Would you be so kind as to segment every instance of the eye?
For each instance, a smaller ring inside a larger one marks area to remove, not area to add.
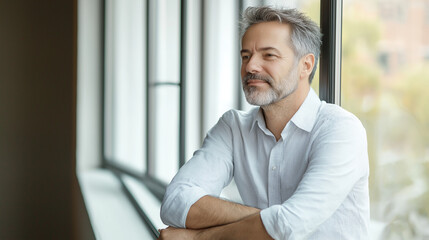
[[[265,57],[271,59],[271,58],[275,58],[278,56],[272,53],[267,53],[266,52]]]
[[[250,59],[250,56],[248,55],[242,55],[241,57],[243,61]]]

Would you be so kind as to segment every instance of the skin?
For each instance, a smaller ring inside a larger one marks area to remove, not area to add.
[[[314,55],[308,54],[297,60],[290,44],[291,29],[289,25],[276,22],[266,22],[253,25],[248,29],[242,39],[242,48],[241,52],[242,60],[241,75],[243,79],[243,88],[247,98],[252,104],[260,105],[263,111],[267,127],[279,141],[283,129],[304,101],[310,89],[310,85],[308,80],[314,65],[315,60]],[[190,207],[186,221],[187,229],[180,229],[171,227],[161,230],[159,240],[182,239],[232,239],[237,240],[244,239],[248,240],[257,239],[272,239],[266,231],[259,214],[260,210],[208,196],[204,196]]]
[[[223,200],[210,196],[204,196],[195,204],[191,207],[187,217],[186,224],[187,229],[200,229],[227,224],[239,221],[253,214],[259,213],[260,209],[250,207]],[[204,216],[212,216],[211,218],[207,218]],[[209,208],[205,207],[207,206],[212,206]]]

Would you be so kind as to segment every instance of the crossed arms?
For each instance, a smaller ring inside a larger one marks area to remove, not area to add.
[[[232,239],[236,240],[243,239],[272,239],[265,230],[258,209],[226,201],[210,196],[204,196],[191,206],[186,219],[186,225],[187,229],[175,228],[170,227],[161,231],[159,239],[163,240],[176,239]]]

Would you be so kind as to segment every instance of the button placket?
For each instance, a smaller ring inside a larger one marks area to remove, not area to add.
[[[281,192],[279,191],[280,187],[279,164],[281,160],[282,148],[283,144],[282,141],[278,141],[271,151],[269,164],[268,183],[269,187],[268,188],[268,193],[269,201],[268,201],[270,206],[281,203]]]

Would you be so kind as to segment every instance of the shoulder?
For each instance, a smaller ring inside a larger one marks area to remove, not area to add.
[[[244,111],[233,109],[229,110],[223,114],[219,121],[224,121],[227,125],[232,126],[239,126],[248,125],[252,123],[256,116],[259,110],[259,107],[256,107],[252,108],[248,111]]]
[[[328,104],[323,102],[318,114],[318,118],[312,133],[313,142],[312,143],[312,156],[316,158],[324,157],[324,161],[334,161],[333,162],[346,164],[346,162],[353,163],[351,166],[362,170],[361,173],[366,174],[368,173],[368,160],[367,137],[366,131],[362,123],[355,115],[339,106],[332,104]]]
[[[363,125],[359,119],[352,113],[337,105],[323,102],[320,108],[317,121],[315,130],[324,132],[328,131],[340,131],[346,134],[354,133],[358,134],[362,134],[366,135],[365,129]]]

